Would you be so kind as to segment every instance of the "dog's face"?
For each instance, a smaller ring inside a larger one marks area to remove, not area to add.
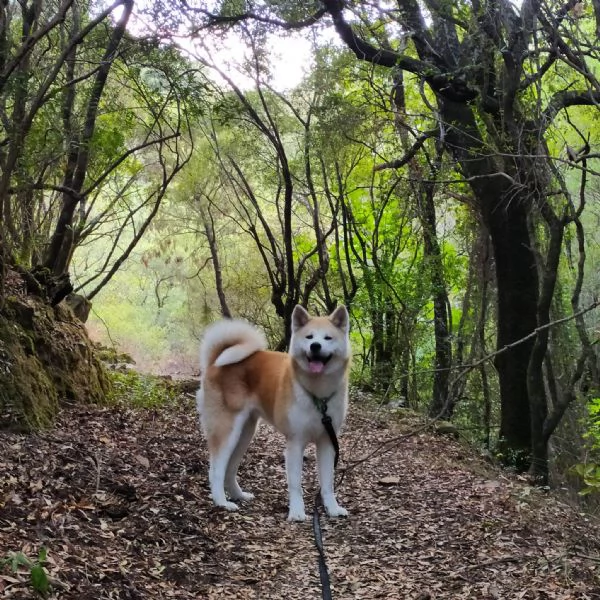
[[[344,366],[350,356],[349,331],[349,317],[345,306],[340,306],[328,317],[311,317],[303,307],[297,305],[293,311],[292,320],[292,335],[290,345],[290,353],[298,365],[305,371],[315,375],[332,372]]]

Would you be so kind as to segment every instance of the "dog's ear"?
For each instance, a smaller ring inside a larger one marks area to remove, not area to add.
[[[292,331],[294,332],[302,327],[310,320],[310,316],[308,312],[300,305],[296,305],[293,311],[292,316]]]
[[[346,332],[349,330],[349,315],[347,310],[345,306],[341,305],[336,308],[329,318],[334,325],[340,329]]]

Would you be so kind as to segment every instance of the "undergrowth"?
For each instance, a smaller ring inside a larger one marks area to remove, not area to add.
[[[594,397],[589,400],[587,406],[587,412],[586,431],[584,435],[586,446],[587,454],[585,462],[579,463],[573,466],[572,471],[581,478],[583,485],[580,495],[596,494],[600,494],[600,397]]]
[[[138,372],[134,370],[128,369],[123,371],[119,370],[109,371],[109,376],[112,383],[112,390],[108,398],[110,403],[121,404],[137,408],[158,408],[174,402],[177,395],[176,390],[163,378]]]
[[[16,575],[25,570],[28,574],[31,587],[42,595],[46,595],[49,590],[50,582],[43,565],[46,561],[47,555],[47,551],[43,546],[39,551],[36,559],[32,559],[27,556],[21,551],[14,552],[10,552],[4,557],[0,557],[0,568],[8,567],[12,573]]]

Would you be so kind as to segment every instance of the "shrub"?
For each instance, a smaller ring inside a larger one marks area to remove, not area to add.
[[[140,408],[157,408],[174,402],[176,395],[176,391],[165,379],[152,375],[143,374],[130,369],[110,371],[109,376],[112,381],[112,391],[109,397],[110,402]]]

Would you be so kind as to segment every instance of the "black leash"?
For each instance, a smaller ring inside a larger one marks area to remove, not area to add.
[[[333,396],[333,394],[326,398],[317,398],[316,396],[312,396],[313,401],[320,412],[322,416],[322,423],[325,429],[328,434],[335,451],[334,470],[337,466],[339,458],[339,443],[333,426],[331,417],[327,413],[327,403]]]
[[[332,600],[332,595],[329,575],[326,563],[323,545],[322,533],[319,515],[319,505],[322,505],[320,488],[315,495],[313,518],[313,527],[315,542],[319,556],[319,573],[323,600]],[[334,470],[337,466],[339,455],[339,443],[333,426],[331,417],[327,413],[327,403],[332,396],[324,399],[315,396],[311,394],[314,404],[322,414],[322,423],[330,439],[335,451]]]

